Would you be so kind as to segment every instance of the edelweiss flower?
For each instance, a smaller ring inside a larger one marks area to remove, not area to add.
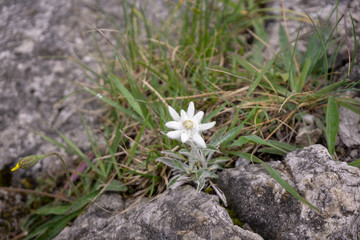
[[[205,148],[206,146],[205,142],[200,133],[201,132],[209,129],[213,127],[216,123],[215,121],[209,123],[201,124],[201,121],[204,115],[204,111],[200,111],[194,115],[195,111],[194,103],[190,102],[187,112],[181,109],[180,115],[169,105],[169,112],[174,121],[167,122],[165,125],[168,128],[175,129],[175,131],[171,131],[166,134],[169,138],[179,140],[184,143],[190,140],[200,147]]]

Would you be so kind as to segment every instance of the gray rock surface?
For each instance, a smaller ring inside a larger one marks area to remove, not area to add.
[[[302,126],[298,129],[298,132],[295,140],[298,145],[304,146],[308,146],[314,144],[316,144],[322,135],[322,130],[318,128],[316,128],[315,123],[315,117],[312,115],[306,115],[304,116],[303,117],[303,122]]]
[[[357,239],[360,235],[360,169],[349,166],[345,163],[332,160],[326,148],[320,145],[313,145],[288,154],[283,162],[272,162],[268,164],[280,171],[283,178],[289,182],[302,196],[320,210],[320,214],[313,210],[306,205],[301,203],[284,190],[264,169],[261,165],[254,165],[242,166],[238,168],[225,170],[219,175],[218,185],[226,195],[229,205],[234,209],[240,221],[248,223],[252,229],[266,239]]]
[[[66,57],[73,55],[76,58],[85,56],[78,49],[86,50],[85,43],[80,36],[83,26],[79,24],[79,19],[74,10],[76,6],[75,1],[61,1],[52,0],[48,1],[4,1],[0,3],[0,13],[2,21],[0,21],[0,30],[2,37],[0,41],[0,115],[0,169],[12,167],[22,157],[33,154],[38,154],[55,151],[59,152],[67,157],[62,150],[43,140],[29,128],[38,130],[55,139],[61,141],[55,132],[49,126],[53,126],[69,137],[82,148],[88,148],[87,138],[77,111],[80,108],[85,108],[85,101],[90,96],[82,94],[75,95],[56,108],[52,107],[65,96],[73,92],[76,88],[72,81],[80,81],[85,79],[81,68]],[[35,175],[43,169],[54,173],[62,168],[60,162],[48,161],[43,161],[27,171],[28,176]],[[18,171],[15,176],[26,173]]]
[[[347,147],[351,147],[355,145],[360,145],[360,132],[358,127],[359,125],[360,120],[360,116],[356,113],[344,107],[340,106],[339,109],[339,116],[340,120],[339,127],[339,135],[341,140]]]
[[[91,148],[78,113],[79,110],[100,110],[84,117],[90,122],[94,122],[103,110],[99,104],[86,102],[94,98],[84,93],[75,94],[54,108],[55,104],[64,97],[78,89],[73,82],[85,82],[86,78],[81,67],[69,59],[70,56],[88,65],[96,72],[99,68],[96,62],[96,52],[92,34],[96,35],[98,45],[105,57],[113,51],[102,37],[91,32],[92,26],[109,29],[116,27],[107,20],[112,19],[119,29],[124,26],[122,19],[123,12],[121,2],[114,0],[105,1],[87,0],[66,0],[62,1],[54,0],[36,0],[32,1],[0,1],[0,67],[0,169],[11,169],[21,157],[55,151],[61,154],[68,162],[70,166],[74,159],[62,150],[47,142],[33,132],[31,127],[58,141],[63,141],[50,126],[54,127],[72,140],[84,151]],[[15,178],[54,174],[63,169],[60,161],[53,159],[42,161],[32,168],[25,171],[18,171],[13,174]],[[158,23],[167,16],[168,11],[164,2],[159,0],[154,0],[140,3],[153,24]],[[114,40],[110,33],[106,32],[109,39]]]
[[[128,204],[123,201],[120,195],[116,194],[105,194],[94,204],[88,209],[86,213],[77,218],[71,227],[67,227],[54,239],[59,240],[86,239],[138,239],[155,239],[159,240],[164,239],[199,239],[208,240],[215,239],[222,240],[226,239],[233,240],[258,240],[262,239],[259,235],[241,228],[233,224],[228,214],[224,208],[220,206],[216,198],[202,192],[198,194],[195,189],[189,186],[183,186],[174,190],[170,190],[160,195],[153,199],[145,199],[125,212],[121,213]]]

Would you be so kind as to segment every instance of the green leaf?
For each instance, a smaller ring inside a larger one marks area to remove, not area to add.
[[[209,178],[218,178],[218,176],[214,173],[205,169],[200,169],[202,170],[198,170],[196,173],[196,179],[198,180],[204,178],[204,179]]]
[[[132,111],[121,106],[117,103],[110,99],[102,95],[87,87],[84,87],[85,90],[97,97],[103,102],[113,107],[121,112],[125,113],[125,114],[138,122],[143,123],[143,119],[142,119],[136,114]]]
[[[186,172],[190,171],[190,167],[187,165],[175,159],[170,158],[166,157],[161,157],[156,159],[157,162],[161,162],[168,166],[173,168],[176,169],[180,170],[184,172]]]
[[[355,62],[357,50],[357,39],[356,35],[357,33],[356,29],[357,29],[355,25],[354,20],[351,13],[349,11],[349,13],[351,20],[353,29],[353,33],[354,41],[353,39],[354,45],[354,47],[352,61],[350,66],[350,68],[351,66],[350,71],[351,72]]]
[[[181,155],[174,152],[167,150],[163,150],[165,151],[161,151],[161,153],[170,157],[173,158],[180,160],[186,161],[185,160],[187,159],[185,158]]]
[[[69,153],[74,154],[76,154],[76,152],[72,149],[51,138],[42,134],[41,132],[34,130],[33,131],[42,138],[50,143],[63,149]]]
[[[307,58],[309,59],[306,59],[305,63],[301,71],[301,75],[299,81],[296,82],[295,91],[298,93],[300,93],[303,88],[305,81],[307,78],[309,73],[309,69],[312,63],[312,59],[311,58]]]
[[[90,202],[94,200],[94,198],[98,195],[100,191],[98,190],[94,190],[88,194],[81,197],[72,203],[67,212],[67,214],[69,214],[76,211],[80,209],[86,205]]]
[[[243,120],[239,126],[233,128],[226,133],[221,140],[220,144],[223,143],[224,143],[225,146],[223,147],[228,147],[228,143],[232,141],[240,132],[243,128],[245,124],[254,114],[257,110],[257,107],[255,107],[248,113],[247,114],[246,118]]]
[[[105,190],[106,191],[110,191],[123,192],[127,191],[127,187],[120,181],[114,179],[114,180],[111,181],[107,186]]]
[[[88,166],[101,176],[105,177],[103,172],[93,164],[81,150],[77,147],[75,143],[74,143],[67,137],[62,133],[59,131],[55,129],[55,130],[59,135],[66,143],[71,149],[73,149],[76,154],[84,161],[88,164]]]
[[[182,176],[180,175],[176,177],[175,177],[168,183],[167,188],[169,188],[174,184],[178,181],[177,180]]]
[[[267,142],[284,150],[288,152],[294,151],[298,149],[297,147],[289,144],[273,140],[267,140]]]
[[[354,161],[350,163],[347,164],[350,166],[352,166],[360,168],[360,158],[358,159],[357,159]]]
[[[328,101],[326,116],[326,134],[327,142],[329,153],[333,156],[335,152],[335,145],[336,137],[338,132],[339,124],[339,114],[337,105],[333,97],[329,96]]]
[[[306,14],[312,23],[315,29],[322,46],[324,58],[324,65],[323,69],[325,78],[326,78],[329,66],[328,68],[328,60],[326,56],[327,54],[327,49],[322,37],[319,30],[318,29],[318,28],[311,17],[309,16],[311,15]]]
[[[107,168],[106,173],[108,176],[112,170],[115,169],[116,172],[119,179],[121,179],[121,175],[119,167],[115,157],[115,153],[117,149],[118,143],[119,145],[119,136],[123,135],[120,133],[119,128],[118,126],[115,132],[116,132],[115,141],[114,139],[113,147],[111,147],[109,141],[104,136],[104,140],[107,146],[107,148],[111,156],[111,163],[107,164]],[[117,145],[115,145],[116,143]]]
[[[204,169],[201,177],[204,178],[218,178],[218,176],[214,173],[205,169]]]
[[[244,136],[240,137],[237,141],[232,144],[232,146],[237,145],[244,144],[248,142],[249,141],[268,146],[278,150],[279,151],[283,152],[285,154],[288,152],[280,147],[278,146],[280,145],[275,145],[268,141],[269,140],[264,140],[259,137],[255,135],[250,135],[252,136]]]
[[[252,21],[252,23],[256,35],[265,42],[269,42],[266,29],[265,28],[265,20],[261,18],[257,18]],[[252,53],[253,58],[256,63],[261,64],[263,61],[264,56],[263,53],[264,46],[262,42],[262,41],[258,40],[259,39],[254,39],[253,48],[252,50],[253,54]]]
[[[197,182],[196,180],[197,184],[197,192],[200,192],[203,188],[205,186],[206,180],[205,178],[200,178]]]
[[[88,138],[89,141],[93,151],[97,158],[99,158],[101,157],[99,153],[98,152],[99,147],[98,146],[95,137],[94,138],[94,140],[93,140],[91,135],[87,124],[82,114],[80,112],[79,114],[81,119],[84,127],[87,134]],[[101,171],[102,171],[104,177],[107,178],[108,175],[107,174],[105,168],[105,166],[102,160],[100,158],[97,162]],[[92,135],[94,136],[94,134]]]
[[[249,142],[249,140],[243,137],[240,137],[239,139],[234,142],[234,143],[229,146],[231,147],[236,146],[240,146],[240,147],[245,144]]]
[[[249,97],[250,95],[255,89],[258,85],[265,74],[273,64],[274,60],[275,59],[273,59],[269,61],[258,75],[254,82],[250,87],[246,95],[246,97]]]
[[[145,118],[141,108],[137,100],[130,92],[120,81],[115,75],[111,74],[110,77],[110,78],[115,84],[115,85],[128,102],[129,104],[138,115],[142,117],[143,120]]]
[[[292,51],[291,50],[291,46],[290,44],[284,28],[281,24],[280,26],[279,31],[279,44],[282,51],[283,62],[286,70],[289,74],[289,81],[291,90],[295,90],[295,78],[296,74]]]
[[[70,206],[69,204],[65,205],[63,205],[53,206],[52,202],[51,204],[43,206],[34,211],[35,214],[44,215],[48,215],[52,214],[57,215],[65,214],[69,208]]]
[[[337,82],[329,85],[321,89],[314,94],[312,95],[315,97],[320,97],[331,92],[332,91],[339,88],[339,87],[345,83],[345,79],[344,81]]]
[[[214,164],[218,164],[225,163],[231,160],[231,158],[227,157],[216,157],[218,158],[214,158],[210,160],[208,164],[210,165]]]
[[[138,144],[142,135],[143,134],[146,127],[146,125],[148,122],[149,116],[151,115],[147,115],[147,116],[140,130],[135,139],[134,144],[131,149],[129,155],[129,156],[126,162],[126,165],[130,164],[130,163],[134,157],[135,156],[135,152],[139,144]]]
[[[289,183],[283,179],[282,178],[280,174],[274,169],[264,162],[255,156],[248,153],[236,152],[230,152],[230,153],[248,160],[253,162],[262,164],[270,175],[271,176],[284,188],[292,195],[297,199],[302,202],[304,203],[316,211],[319,212],[319,210],[305,199],[293,189]]]
[[[282,151],[278,150],[279,149],[270,148],[266,147],[268,148],[262,148],[257,151],[257,152],[266,153],[277,155],[283,156],[287,155]]]
[[[186,164],[182,162],[175,159],[173,159],[174,162],[177,168],[187,173],[190,171],[190,167]]]
[[[221,111],[225,109],[223,108],[228,104],[226,103],[223,104],[215,109],[211,112],[207,113],[203,120],[201,121],[203,122],[207,122],[209,121],[216,115]]]
[[[339,104],[340,105],[350,110],[359,115],[360,115],[360,111],[359,107],[357,107],[352,104],[345,102],[338,102]]]
[[[37,236],[44,233],[44,232],[52,226],[59,220],[63,217],[61,216],[55,216],[55,217],[50,219],[50,220],[44,222],[44,223],[37,227],[33,229],[31,229],[31,232],[26,236],[25,240],[32,239]]]
[[[237,62],[244,68],[249,72],[255,74],[257,74],[258,73],[250,63],[241,57],[236,55],[233,56],[236,62]]]
[[[82,210],[79,210],[67,215],[65,215],[60,218],[55,222],[50,225],[49,227],[41,236],[36,239],[38,240],[42,240],[53,239],[69,222],[75,218],[80,214]]]
[[[236,137],[242,129],[243,128],[243,124],[241,124],[241,125],[234,128],[229,131],[217,141],[215,146],[218,146],[224,142],[229,141],[230,141]]]
[[[32,233],[34,231],[31,231],[35,229],[40,225],[38,225],[41,220],[43,217],[43,216],[36,214],[30,214],[29,216],[25,218],[23,223],[21,227],[22,229]]]
[[[226,126],[222,128],[217,131],[216,132],[212,137],[210,143],[209,141],[209,145],[216,147],[220,145],[223,141],[223,137],[222,137],[227,128],[227,126]]]

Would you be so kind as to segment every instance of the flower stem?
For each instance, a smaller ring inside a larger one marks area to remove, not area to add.
[[[76,187],[73,183],[70,177],[69,171],[65,162],[61,156],[57,153],[55,152],[51,152],[53,153],[48,153],[40,156],[46,157],[51,156],[55,156],[60,159],[65,169],[67,179],[69,182],[71,186],[75,192],[78,197],[80,194],[80,193]]]

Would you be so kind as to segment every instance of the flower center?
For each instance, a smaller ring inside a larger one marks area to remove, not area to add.
[[[183,122],[183,126],[188,129],[189,129],[193,128],[194,124],[193,121],[190,120],[186,120]]]

